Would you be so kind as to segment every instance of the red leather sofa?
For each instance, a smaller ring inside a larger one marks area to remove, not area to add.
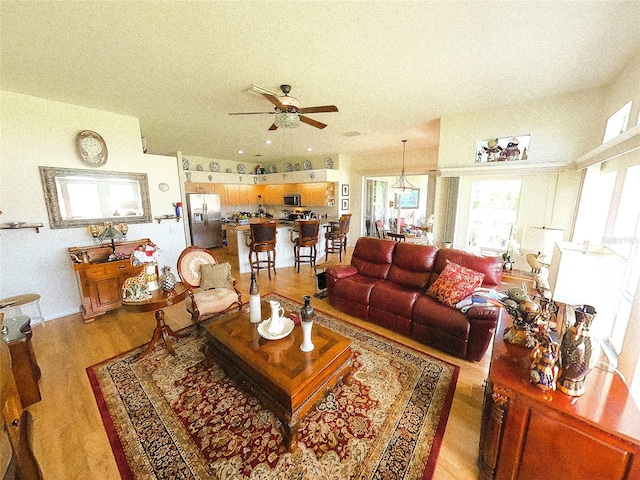
[[[494,288],[501,284],[502,274],[501,262],[495,258],[480,257],[455,249],[439,249],[435,247],[362,236],[356,244],[350,265],[335,265],[326,270],[328,296],[331,305],[343,312],[379,325],[456,356],[473,361],[481,360],[489,345],[496,327],[504,309],[494,305],[471,306],[465,313],[438,301],[425,293],[444,269],[447,260],[485,275],[481,287]]]

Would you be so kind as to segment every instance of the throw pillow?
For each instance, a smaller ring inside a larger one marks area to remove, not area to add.
[[[223,263],[221,264],[205,264],[201,266],[201,278],[200,287],[202,290],[206,290],[214,288],[227,288],[229,285],[229,280],[231,269],[230,263]]]
[[[484,274],[461,266],[447,260],[445,267],[433,284],[427,290],[426,294],[446,305],[453,307],[463,299],[471,294],[475,289],[481,285],[485,275]]]

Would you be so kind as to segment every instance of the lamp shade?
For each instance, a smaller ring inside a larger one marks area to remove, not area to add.
[[[100,234],[99,237],[101,241],[108,240],[113,240],[122,238],[122,234],[119,230],[112,226],[108,226],[110,227],[106,227]]]
[[[553,252],[554,246],[556,242],[562,242],[564,237],[564,230],[542,227],[526,227],[524,231],[521,248],[525,250],[542,253],[546,256],[550,256]]]

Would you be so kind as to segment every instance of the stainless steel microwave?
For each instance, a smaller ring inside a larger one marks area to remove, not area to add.
[[[297,195],[294,194],[290,195],[285,195],[283,200],[283,204],[286,206],[300,206],[300,195]]]

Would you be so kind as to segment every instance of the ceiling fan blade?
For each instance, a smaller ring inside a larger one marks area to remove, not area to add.
[[[239,112],[229,113],[229,115],[245,115],[264,114],[275,114],[276,112],[274,111],[272,112]]]
[[[278,108],[282,110],[287,110],[287,106],[282,103],[276,96],[264,93],[261,94],[266,98]]]
[[[338,112],[338,108],[334,105],[329,105],[325,106],[321,106],[311,107],[299,108],[299,113],[315,113],[334,112]]]
[[[275,124],[274,122],[269,128],[268,130],[271,131],[277,130],[278,128]]]
[[[315,127],[320,129],[324,129],[327,125],[307,117],[300,115],[299,117],[300,121],[307,124]]]

